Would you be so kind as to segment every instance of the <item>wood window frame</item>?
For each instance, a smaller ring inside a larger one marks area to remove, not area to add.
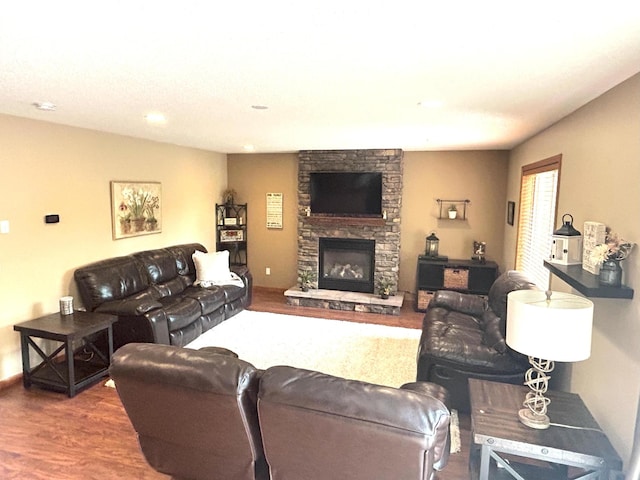
[[[555,203],[553,215],[553,222],[555,226],[558,213],[558,204],[561,176],[562,154],[558,154],[536,162],[522,166],[521,171],[518,215],[518,219],[516,239],[516,247],[514,265],[518,268],[519,263],[518,258],[524,245],[521,239],[523,213],[526,208],[530,208],[531,202],[525,202],[522,197],[524,188],[524,181],[526,177],[552,171],[557,171],[557,179],[555,197],[554,201]]]

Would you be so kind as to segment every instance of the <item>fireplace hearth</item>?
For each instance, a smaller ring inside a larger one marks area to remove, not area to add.
[[[324,289],[369,293],[374,293],[375,249],[375,241],[363,239],[335,238],[319,238],[319,256],[318,261],[319,269],[318,288]]]

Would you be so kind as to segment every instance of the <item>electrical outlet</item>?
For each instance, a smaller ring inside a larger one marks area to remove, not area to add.
[[[265,272],[266,275],[270,275],[271,274],[271,270],[270,267],[266,267]]]

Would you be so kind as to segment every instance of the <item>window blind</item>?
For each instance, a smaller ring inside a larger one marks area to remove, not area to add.
[[[556,208],[561,154],[530,165],[523,167],[522,172],[518,231],[515,268],[525,273],[542,289],[548,290],[550,281],[550,272],[543,266],[543,261],[549,258],[552,242],[552,234],[555,228]]]

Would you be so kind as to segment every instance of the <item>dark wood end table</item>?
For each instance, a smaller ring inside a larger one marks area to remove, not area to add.
[[[622,461],[609,441],[578,395],[566,392],[548,391],[546,395],[551,401],[547,411],[552,423],[566,425],[562,427],[552,425],[548,430],[536,430],[521,424],[517,416],[528,389],[524,386],[470,379],[471,424],[472,446],[470,458],[471,478],[480,480],[497,479],[566,479],[570,468],[573,479],[593,479],[608,480],[622,470]]]
[[[56,313],[14,325],[14,330],[20,332],[23,370],[23,384],[26,389],[34,384],[57,391],[66,392],[71,398],[82,388],[107,375],[113,351],[113,340],[112,325],[118,318],[113,315],[77,311],[72,314],[66,315]],[[56,341],[62,344],[48,355],[33,339],[38,338]],[[95,345],[90,336],[105,331],[107,338],[107,351],[102,351]],[[88,359],[78,359],[74,354],[74,341],[81,343],[81,347],[86,348]],[[40,363],[32,367],[30,355],[31,350],[35,351],[41,359]],[[64,361],[55,358],[64,350]]]

